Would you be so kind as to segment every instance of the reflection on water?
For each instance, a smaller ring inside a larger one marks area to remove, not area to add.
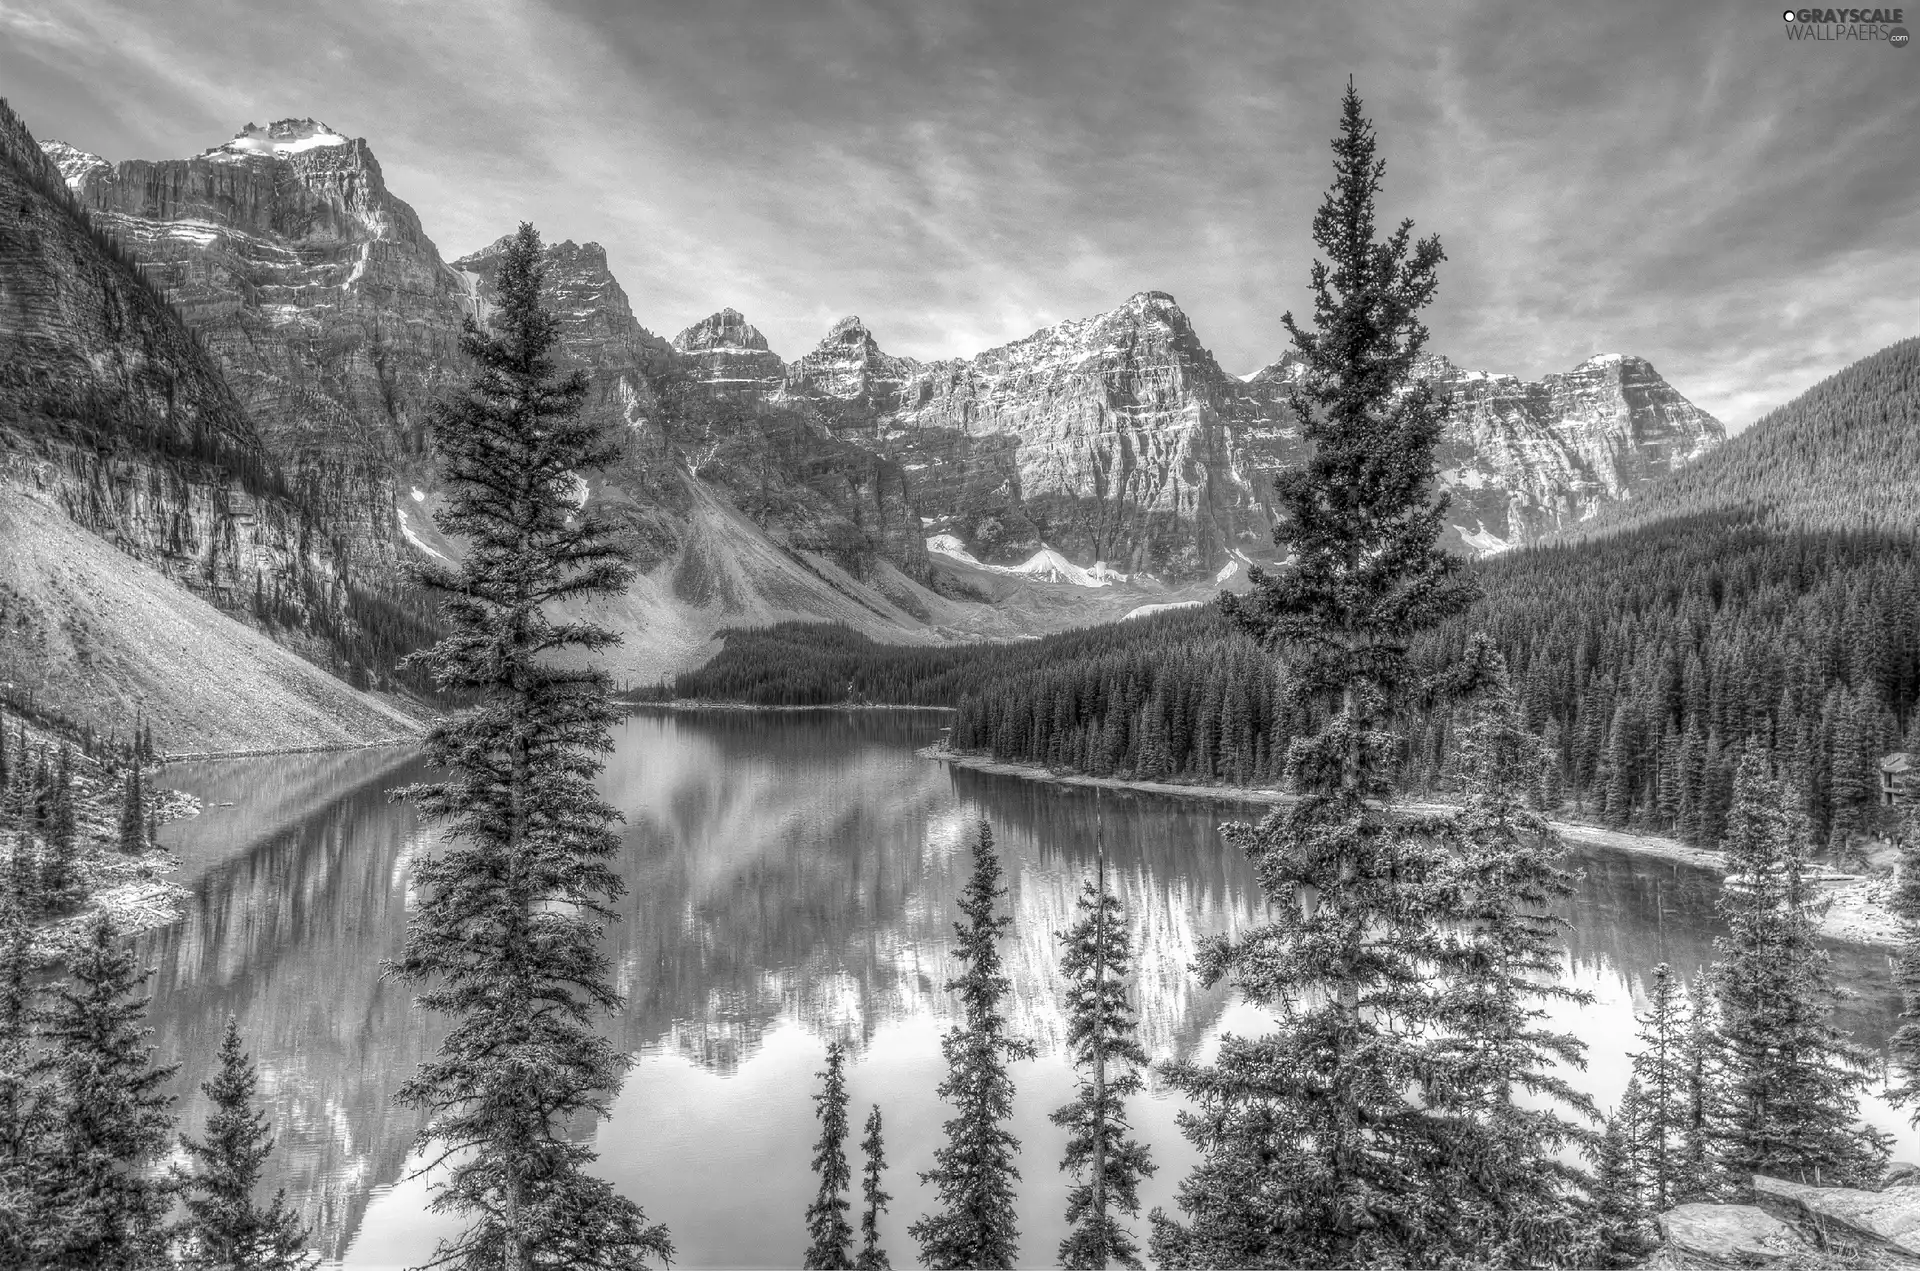
[[[1199,940],[1259,919],[1249,869],[1218,841],[1217,822],[1263,809],[1051,786],[953,769],[913,757],[946,721],[937,713],[637,714],[621,725],[601,788],[627,816],[620,919],[609,938],[618,986],[629,1002],[614,1034],[639,1059],[597,1141],[604,1173],[674,1231],[681,1266],[792,1264],[803,1246],[814,1072],[829,1037],[854,1042],[850,1081],[859,1116],[875,1101],[887,1117],[893,1210],[886,1227],[897,1261],[912,1261],[904,1229],[924,1206],[913,1173],[929,1166],[945,1110],[936,1098],[953,922],[974,822],[986,816],[1003,850],[1015,924],[1006,949],[1015,1029],[1037,1041],[1042,1058],[1016,1067],[1025,1261],[1048,1261],[1062,1232],[1061,1135],[1045,1114],[1070,1097],[1055,941],[1093,864],[1097,826],[1134,931],[1142,1038],[1155,1057],[1209,1052],[1221,1032],[1259,1029],[1259,1017],[1188,973]],[[410,811],[383,793],[425,774],[419,759],[401,751],[176,765],[165,778],[211,805],[164,833],[189,862],[181,880],[194,891],[184,921],[146,940],[162,1054],[184,1059],[181,1111],[196,1130],[207,1112],[198,1088],[227,1012],[239,1015],[281,1143],[270,1168],[306,1212],[326,1253],[356,1267],[399,1266],[425,1258],[446,1221],[423,1213],[424,1185],[404,1178],[417,1119],[389,1103],[391,1091],[437,1044],[437,1027],[379,974],[404,937],[409,859],[427,845]],[[1583,1082],[1605,1106],[1619,1097],[1635,994],[1659,959],[1691,975],[1712,959],[1714,879],[1685,867],[1583,848],[1569,968],[1598,1000],[1563,1020],[1596,1046]],[[1842,1020],[1867,1045],[1882,1046],[1898,1006],[1882,952],[1839,948],[1835,962],[1846,981],[1870,990],[1846,1006]],[[1166,1203],[1190,1159],[1175,1127],[1176,1102],[1158,1090],[1135,1113],[1163,1168],[1142,1192],[1146,1204]],[[1876,1106],[1873,1119],[1912,1138],[1895,1116]]]

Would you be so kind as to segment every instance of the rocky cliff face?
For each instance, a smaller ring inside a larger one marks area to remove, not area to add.
[[[191,587],[232,606],[253,595],[256,578],[291,588],[305,579],[311,522],[282,492],[251,420],[194,334],[70,198],[58,169],[43,156],[20,121],[0,102],[0,200],[10,211],[0,226],[0,476],[56,499],[80,525]]]
[[[1265,483],[1256,479],[1271,418],[1259,401],[1221,369],[1170,295],[1140,292],[1109,314],[1062,323],[970,359],[919,367],[901,388],[895,413],[876,429],[883,442],[925,466],[928,503],[984,560],[1021,555],[1043,542],[1082,562],[1105,561],[1125,571],[1182,577],[1214,571],[1236,546],[1257,548],[1266,542]]]
[[[1725,441],[1724,427],[1669,386],[1645,359],[1609,353],[1592,357],[1570,371],[1530,383],[1513,376],[1459,370],[1443,357],[1428,358],[1422,371],[1454,399],[1449,425],[1436,459],[1453,497],[1450,520],[1465,546],[1483,553],[1533,541],[1592,517],[1604,506],[1630,500],[1653,479],[1685,466]]]
[[[1171,295],[1142,291],[1109,313],[1062,323],[974,357],[925,363],[888,354],[860,318],[841,319],[812,352],[785,363],[741,313],[724,309],[666,341],[642,327],[598,245],[563,242],[548,248],[547,300],[560,312],[567,360],[590,375],[590,409],[627,440],[620,470],[594,476],[591,495],[618,505],[641,546],[643,567],[679,577],[715,499],[809,570],[840,571],[855,582],[935,579],[924,543],[949,534],[961,553],[994,565],[1019,563],[1050,547],[1081,569],[1103,561],[1116,573],[1177,582],[1213,578],[1237,558],[1270,552],[1270,473],[1301,458],[1302,440],[1284,399],[1295,365],[1286,358],[1245,382],[1223,372]],[[364,569],[391,571],[402,536],[424,543],[432,489],[427,404],[458,379],[460,318],[487,319],[500,244],[445,265],[411,209],[389,191],[368,146],[308,119],[251,127],[195,159],[114,163],[54,142],[44,148],[71,188],[159,279],[209,345],[275,459]],[[1430,361],[1426,371],[1453,391],[1457,406],[1440,456],[1443,482],[1455,492],[1450,542],[1462,551],[1496,551],[1578,520],[1718,443],[1722,431],[1636,358],[1600,358],[1535,385]],[[895,589],[883,602],[917,616],[928,598]],[[718,578],[709,561],[685,577]]]
[[[1592,357],[1570,372],[1530,383],[1512,375],[1462,370],[1442,356],[1425,356],[1415,371],[1450,396],[1451,410],[1435,457],[1441,483],[1451,495],[1445,544],[1464,553],[1485,555],[1540,541],[1555,531],[1594,515],[1599,508],[1635,497],[1652,479],[1695,460],[1725,440],[1724,427],[1669,386],[1645,359],[1609,354]],[[1288,463],[1303,452],[1285,397],[1301,370],[1292,353],[1250,378],[1247,387],[1278,425],[1269,436],[1271,462]]]
[[[728,307],[683,330],[672,342],[681,372],[689,381],[716,395],[735,394],[763,397],[776,393],[785,380],[786,368],[781,359],[769,350],[765,337],[738,312]]]
[[[690,375],[734,395],[807,408],[837,436],[901,463],[930,533],[949,534],[985,562],[1024,561],[1045,544],[1078,562],[1177,579],[1213,575],[1237,553],[1259,556],[1270,545],[1272,472],[1302,459],[1304,444],[1286,398],[1300,366],[1291,353],[1244,382],[1222,371],[1170,294],[1144,291],[1109,313],[1062,323],[972,358],[926,363],[888,355],[859,318],[844,318],[769,391],[779,364],[745,319],[729,310],[683,333],[676,343]],[[1607,354],[1537,383],[1456,368],[1444,358],[1426,358],[1421,371],[1452,394],[1454,405],[1437,461],[1453,497],[1448,542],[1459,551],[1483,554],[1534,541],[1634,494],[1651,479],[1695,459],[1724,439],[1724,429],[1667,385],[1644,359]],[[737,369],[750,354],[752,373]]]
[[[122,648],[125,637],[159,636],[128,616],[125,630],[82,632],[84,614],[159,612],[217,617],[204,600],[346,674],[365,667],[342,658],[365,615],[363,579],[335,528],[293,492],[200,338],[154,288],[145,272],[75,200],[61,172],[4,104],[0,105],[0,253],[0,485],[15,487],[15,529],[50,543],[97,539],[155,571],[95,569],[92,589],[62,611],[35,582],[60,560],[40,560],[0,576],[0,609],[20,640],[0,657],[0,677],[31,684],[83,686],[56,707],[107,728],[133,699],[144,694],[156,707],[207,686],[167,680],[167,666]],[[164,663],[177,670],[208,652],[197,640]],[[239,634],[207,632],[204,643],[237,650]],[[156,586],[184,588],[203,599],[151,595]],[[246,647],[246,659],[271,661],[257,636]],[[68,528],[45,521],[50,507],[65,514]]]
[[[342,533],[358,563],[390,570],[395,548],[394,490],[425,454],[427,407],[457,366],[457,337],[467,283],[444,265],[412,209],[389,191],[369,146],[309,119],[249,127],[196,158],[113,163],[56,142],[46,148],[79,199],[161,285],[203,338],[298,494]]]
[[[565,360],[589,373],[588,409],[625,442],[623,461],[601,480],[597,496],[612,501],[642,543],[642,568],[651,568],[673,556],[689,541],[695,498],[690,481],[714,490],[783,547],[825,556],[856,579],[871,580],[884,559],[912,578],[925,580],[929,569],[916,511],[909,500],[905,473],[885,458],[837,439],[810,413],[771,400],[786,372],[761,335],[732,310],[723,311],[684,331],[671,344],[640,326],[599,245],[566,242],[545,247],[544,301],[560,316]],[[471,307],[483,320],[490,307],[503,239],[453,265],[471,284]]]

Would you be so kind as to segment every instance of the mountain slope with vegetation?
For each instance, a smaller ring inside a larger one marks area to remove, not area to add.
[[[1789,791],[1821,839],[1850,843],[1881,826],[1878,759],[1912,740],[1920,698],[1920,541],[1915,538],[1916,385],[1920,385],[1920,339],[1896,345],[1841,372],[1625,509],[1648,519],[1579,541],[1520,551],[1476,565],[1483,598],[1416,644],[1415,663],[1432,669],[1458,657],[1474,632],[1489,632],[1508,661],[1527,725],[1543,734],[1555,757],[1539,797],[1618,827],[1673,833],[1697,845],[1714,845],[1723,833],[1740,748],[1751,739],[1770,752]],[[1286,750],[1308,721],[1290,706],[1274,662],[1207,608],[1057,636],[1011,649],[905,650],[863,645],[843,632],[787,628],[730,634],[720,656],[674,683],[677,695],[788,704],[864,700],[957,707],[952,744],[1008,760],[1139,779],[1267,784],[1282,780]],[[1423,789],[1446,779],[1449,720],[1431,715],[1412,729],[1401,759],[1402,780]]]
[[[1607,507],[1571,538],[1610,533],[1677,516],[1734,509],[1748,510],[1759,524],[1779,528],[1883,530],[1908,533],[1920,528],[1920,336],[1899,342],[1852,364],[1760,419],[1740,435],[1686,467],[1652,482],[1641,498]]]

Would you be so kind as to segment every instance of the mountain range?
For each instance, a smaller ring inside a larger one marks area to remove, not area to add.
[[[784,360],[743,314],[724,308],[668,339],[645,327],[597,243],[547,245],[545,299],[561,315],[565,358],[589,374],[589,409],[624,440],[622,459],[587,487],[629,529],[642,573],[627,596],[598,613],[626,634],[611,670],[621,679],[647,680],[700,661],[722,628],[796,618],[837,621],[896,644],[1029,635],[1202,600],[1272,555],[1270,475],[1305,453],[1288,394],[1298,370],[1290,355],[1244,379],[1223,370],[1171,294],[1141,290],[1104,314],[1059,323],[976,356],[927,362],[890,354],[859,317],[837,321],[812,351]],[[440,498],[428,426],[434,400],[461,379],[460,326],[489,319],[500,243],[448,262],[407,203],[391,190],[369,145],[309,118],[252,125],[196,157],[113,162],[57,141],[38,142],[2,107],[5,166],[69,227],[67,255],[91,251],[156,302],[151,327],[191,352],[99,434],[139,436],[151,417],[179,430],[192,403],[204,437],[225,438],[199,483],[148,446],[151,480],[121,479],[114,489],[180,488],[164,529],[86,511],[75,522],[154,562],[235,618],[361,684],[391,687],[385,655],[406,627],[402,568],[412,556],[458,554],[432,523]],[[1452,395],[1439,475],[1452,494],[1447,543],[1464,554],[1488,554],[1578,529],[1716,450],[1726,433],[1636,356],[1600,355],[1535,383],[1428,358],[1421,370]],[[77,384],[126,350],[126,329],[111,312],[70,313],[57,323],[10,300],[58,254],[44,236],[16,233],[0,246],[0,329],[16,379]],[[14,389],[10,472],[61,449],[59,410]],[[236,514],[231,474],[218,504],[208,474],[246,470],[274,487]],[[66,505],[84,504],[88,461],[69,445]],[[160,362],[143,353],[139,371],[111,373],[121,398]],[[299,622],[265,622],[292,603]],[[201,547],[153,544],[182,533]],[[60,366],[94,367],[69,381]]]

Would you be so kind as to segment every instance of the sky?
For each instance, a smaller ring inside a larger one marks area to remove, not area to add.
[[[745,313],[787,359],[809,351],[841,315],[860,314],[887,351],[927,359],[969,355],[1152,289],[1171,291],[1226,370],[1248,375],[1286,350],[1283,312],[1309,313],[1310,218],[1331,176],[1329,143],[1351,74],[1388,163],[1379,212],[1439,236],[1446,252],[1429,346],[1464,366],[1540,378],[1602,351],[1643,355],[1683,394],[1736,429],[1847,364],[1920,328],[1920,48],[1878,41],[1790,41],[1777,3],[1287,3],[1282,0],[461,0],[329,0],[324,4],[230,0],[0,0],[0,90],[33,131],[115,159],[191,156],[256,123],[308,115],[369,142],[393,191],[414,206],[445,257],[453,260],[531,219],[547,239],[601,242],[642,323],[666,336],[727,305]]]

